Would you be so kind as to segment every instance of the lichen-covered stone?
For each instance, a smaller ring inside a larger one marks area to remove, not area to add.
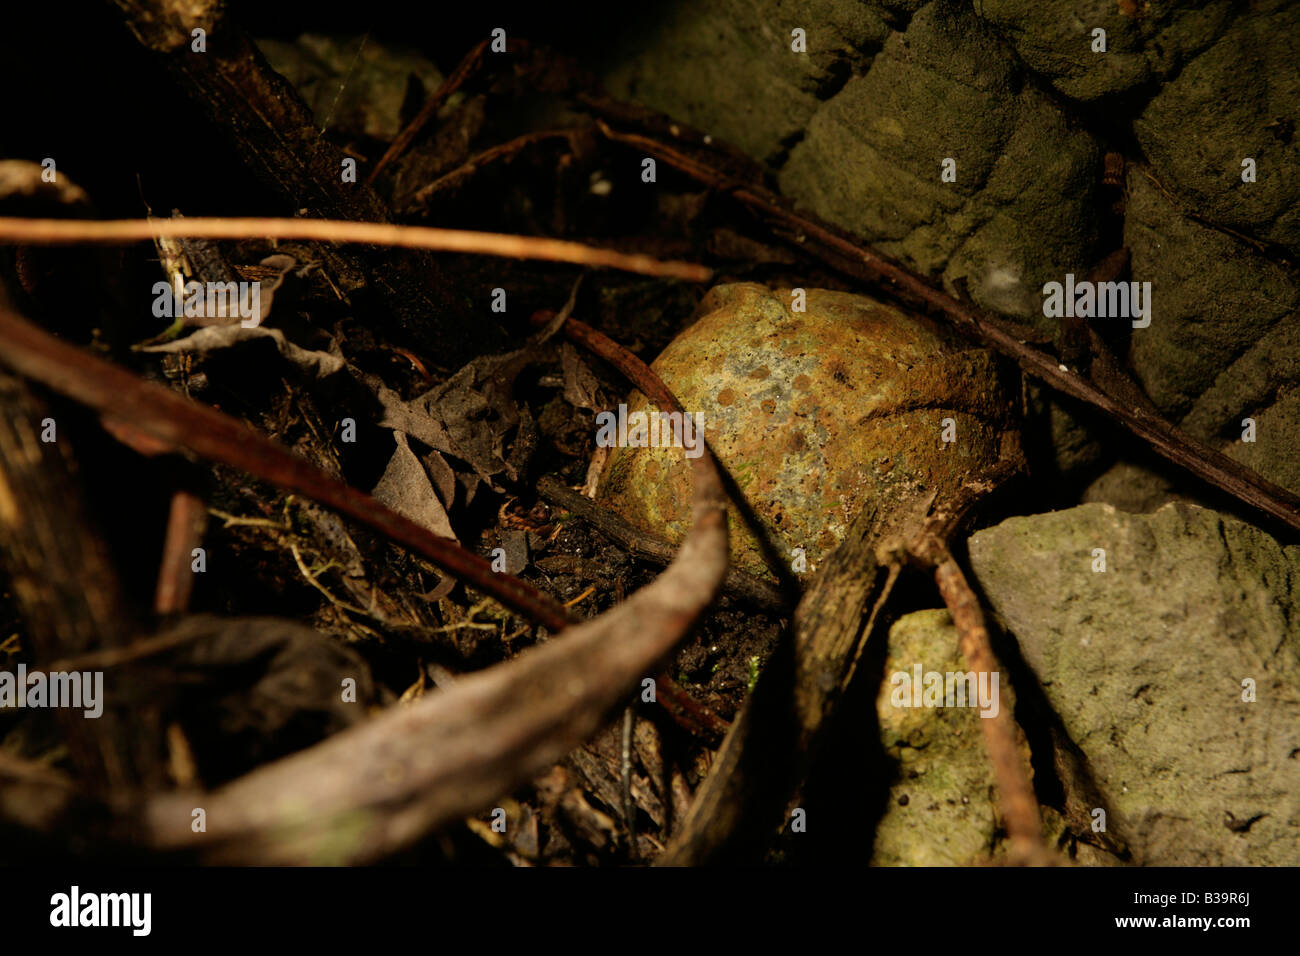
[[[786,562],[795,547],[804,547],[811,568],[839,543],[865,501],[899,502],[912,495],[951,490],[998,459],[1004,441],[1015,441],[991,354],[948,342],[916,320],[871,298],[826,290],[807,289],[806,313],[792,312],[792,292],[746,283],[713,288],[700,306],[701,317],[666,348],[653,365],[688,413],[702,413],[706,438],[721,464],[732,476]],[[676,542],[690,525],[691,487],[689,468],[681,448],[616,448],[609,458],[598,495],[637,526]],[[760,574],[766,567],[753,528],[746,529],[732,509],[732,556],[738,566]],[[942,441],[942,419],[953,418],[956,442]],[[646,409],[645,398],[636,392],[628,401],[629,414]]]
[[[1300,590],[1300,547],[1285,547],[1254,527],[1192,505],[1172,504],[1151,515],[1126,515],[1106,505],[1091,504],[1056,513],[1013,518],[969,538],[970,563],[980,586],[1015,639],[1072,741],[1082,750],[1138,865],[1297,865],[1300,861],[1300,619],[1294,610]],[[1243,680],[1254,681],[1256,701],[1243,701]],[[1093,571],[1097,548],[1105,550],[1106,572]]]
[[[958,649],[958,635],[947,610],[925,610],[903,616],[891,627],[883,680],[876,704],[882,746],[897,768],[885,812],[877,826],[871,863],[875,865],[941,866],[986,863],[998,848],[999,819],[995,779],[983,737],[978,709],[970,707],[901,707],[894,704],[891,675],[898,672],[911,674],[918,663],[924,672],[964,672],[968,670]],[[999,675],[999,706],[1014,709],[1014,697],[1005,673]],[[1021,737],[1022,758],[1028,763],[1028,746]]]

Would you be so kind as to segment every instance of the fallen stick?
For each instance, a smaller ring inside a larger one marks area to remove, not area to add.
[[[980,602],[948,547],[967,516],[980,500],[994,490],[1003,476],[993,476],[966,482],[956,495],[933,513],[906,549],[909,560],[931,573],[958,632],[960,652],[972,671],[979,673],[994,673],[1000,666],[993,651]],[[1016,863],[1047,864],[1057,862],[1044,845],[1038,802],[1033,787],[1029,768],[1019,753],[1016,722],[1009,708],[999,707],[996,715],[979,720],[994,773],[1002,815],[1010,842],[1010,859]]]
[[[546,500],[589,523],[604,535],[617,543],[633,557],[660,565],[669,564],[675,552],[673,545],[638,529],[606,507],[567,487],[556,478],[545,476],[538,481],[538,491]],[[763,610],[786,615],[792,608],[793,602],[778,587],[763,579],[732,568],[724,580],[723,591]]]
[[[250,239],[260,238],[346,242],[570,263],[591,267],[613,268],[644,275],[704,282],[711,278],[712,271],[701,265],[676,261],[661,261],[647,255],[623,253],[570,241],[431,227],[339,220],[276,218],[187,218],[124,220],[29,219],[0,217],[0,241],[35,245],[108,244],[165,238]]]

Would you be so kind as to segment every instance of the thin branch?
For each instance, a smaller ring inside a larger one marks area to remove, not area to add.
[[[187,609],[194,582],[192,567],[192,551],[201,544],[207,513],[203,500],[187,489],[181,488],[173,493],[155,593],[154,610],[160,616],[183,612]]]
[[[446,101],[474,74],[482,68],[485,56],[491,41],[485,39],[469,51],[454,71],[429,98],[416,116],[394,139],[364,180],[368,184],[373,184],[381,171],[399,157],[409,146]],[[508,43],[511,52],[519,53],[527,50],[527,41],[511,39]]]
[[[161,238],[274,239],[335,241],[569,263],[598,268],[613,268],[644,275],[701,282],[710,280],[712,271],[701,265],[677,261],[661,261],[644,254],[627,254],[564,240],[430,227],[353,221],[279,218],[186,218],[123,220],[87,220],[0,218],[0,241],[35,245],[112,244]]]
[[[569,141],[571,150],[573,142],[579,131],[571,129],[558,130],[544,130],[527,133],[505,143],[486,149],[461,165],[419,189],[411,198],[410,205],[427,207],[435,195],[466,180],[486,166],[504,159],[512,158],[529,146],[550,140],[561,139]]]
[[[1020,461],[1002,462],[993,472],[965,482],[958,491],[936,507],[926,519],[921,530],[906,546],[907,556],[914,563],[931,571],[959,635],[960,650],[968,666],[977,673],[995,673],[1000,666],[991,646],[984,614],[979,600],[949,550],[949,543],[957,534],[975,507],[1019,469]],[[979,720],[993,768],[1006,828],[1011,841],[1012,860],[1036,864],[1055,862],[1043,843],[1040,813],[1029,771],[1019,752],[1014,716],[1008,707],[999,706],[996,715]]]
[[[105,670],[169,651],[202,637],[204,633],[191,630],[179,629],[137,640],[122,647],[88,653],[72,658],[67,658],[51,663],[49,670],[54,671]]]
[[[579,321],[570,318],[564,321],[563,330],[569,340],[584,347],[614,367],[661,409],[682,412],[681,405],[656,372],[633,354],[608,337]],[[666,674],[657,677],[659,687],[658,700],[675,721],[700,737],[717,742],[728,730],[731,725],[698,702]],[[717,480],[721,489],[721,479],[711,452],[706,447],[703,454],[691,463],[706,462],[710,480]],[[543,315],[533,316],[534,322],[545,322],[550,329],[549,320]],[[701,481],[697,468],[695,481],[697,490]]]
[[[1012,854],[1022,855],[1042,850],[1043,846],[1039,808],[1030,780],[1028,769],[1018,750],[1014,718],[1009,708],[1000,705],[994,717],[980,716],[980,723],[993,767],[1007,831],[1012,843]],[[934,571],[936,583],[958,631],[961,652],[969,667],[977,674],[990,674],[999,670],[999,664],[992,650],[983,613],[977,598],[955,560],[949,556]]]
[[[538,481],[538,491],[543,498],[577,516],[617,543],[633,557],[663,565],[671,561],[676,549],[666,541],[640,530],[606,507],[569,488],[553,477],[545,476]],[[737,597],[763,610],[784,614],[791,610],[791,603],[776,586],[765,580],[733,568],[729,570],[723,586],[724,592]]]

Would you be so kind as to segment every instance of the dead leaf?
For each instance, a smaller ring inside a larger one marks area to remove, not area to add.
[[[456,540],[448,515],[433,489],[423,466],[410,448],[405,435],[396,431],[393,436],[397,447],[382,477],[371,493],[376,499],[404,516],[440,536]]]
[[[600,397],[600,382],[571,344],[564,342],[561,348],[561,356],[564,386],[563,395],[568,402],[576,407],[598,412],[605,408],[607,404]]]

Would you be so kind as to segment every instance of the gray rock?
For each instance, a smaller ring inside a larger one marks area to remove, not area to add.
[[[1300,107],[1300,6],[1285,0],[1262,0],[1251,4],[1249,14],[1238,17],[1214,44],[1191,61],[1162,87],[1135,123],[1137,139],[1163,182],[1207,220],[1283,245],[1293,253],[1300,251],[1300,178],[1294,174],[1300,166],[1300,139],[1294,135]],[[1242,159],[1249,157],[1257,162],[1257,182],[1242,183]]]
[[[889,31],[884,8],[871,3],[847,3],[840,0],[688,0],[658,7],[613,49],[601,76],[612,95],[638,101],[729,142],[761,161],[779,163],[822,101],[853,73],[862,71]],[[796,27],[806,31],[807,53],[792,52],[792,32]]]
[[[1180,417],[1190,411],[1194,400],[1217,380],[1228,366],[1252,347],[1268,330],[1300,305],[1300,292],[1285,268],[1275,265],[1236,238],[1196,222],[1180,210],[1141,170],[1132,170],[1128,178],[1129,193],[1124,242],[1131,249],[1133,278],[1152,281],[1152,326],[1133,330],[1132,364],[1149,395],[1163,411]]]
[[[1104,503],[1124,512],[1141,513],[1154,512],[1170,502],[1183,497],[1175,490],[1166,469],[1146,463],[1125,460],[1117,462],[1094,480],[1082,493],[1083,503]]]
[[[975,11],[1002,31],[1029,68],[1070,98],[1086,101],[1131,90],[1141,84],[1170,75],[1183,65],[1188,57],[1209,45],[1225,28],[1232,15],[1232,4],[1227,0],[1206,3],[1196,0],[1140,4],[1133,0],[975,0]],[[1094,51],[1093,29],[1105,29],[1106,52]]]
[[[1256,528],[1194,506],[1173,504],[1148,517],[1125,514],[1095,503],[1057,513],[1010,519],[969,539],[971,567],[994,610],[1014,636],[1068,734],[1085,754],[1139,865],[1295,865],[1300,862],[1300,618],[1295,609],[1300,580],[1300,547],[1284,547]],[[1094,548],[1106,549],[1107,572],[1093,572]],[[1256,681],[1257,702],[1243,702],[1243,680]]]
[[[1248,242],[1194,220],[1154,183],[1143,167],[1129,173],[1125,242],[1131,250],[1134,278],[1153,282],[1152,325],[1132,331],[1130,362],[1151,399],[1189,433],[1286,488],[1300,491],[1300,460],[1294,452],[1300,440],[1300,285],[1289,270],[1274,262]],[[1106,501],[1126,509],[1146,509],[1170,499],[1170,484],[1134,462],[1120,462],[1093,484],[1084,500]],[[1255,442],[1243,442],[1244,419],[1255,421]],[[1199,487],[1187,484],[1186,491],[1199,495]]]
[[[806,138],[794,148],[779,180],[783,191],[819,215],[854,232],[924,273],[941,274],[950,286],[961,277],[978,303],[1050,327],[1042,312],[1042,285],[1071,271],[1081,274],[1091,259],[1097,228],[1096,199],[1100,154],[1094,139],[1067,118],[1050,96],[1025,76],[1010,48],[966,6],[939,0],[918,11],[905,32],[891,36],[865,76],[852,79],[809,122]],[[946,157],[957,160],[956,183],[941,182],[941,163]]]

